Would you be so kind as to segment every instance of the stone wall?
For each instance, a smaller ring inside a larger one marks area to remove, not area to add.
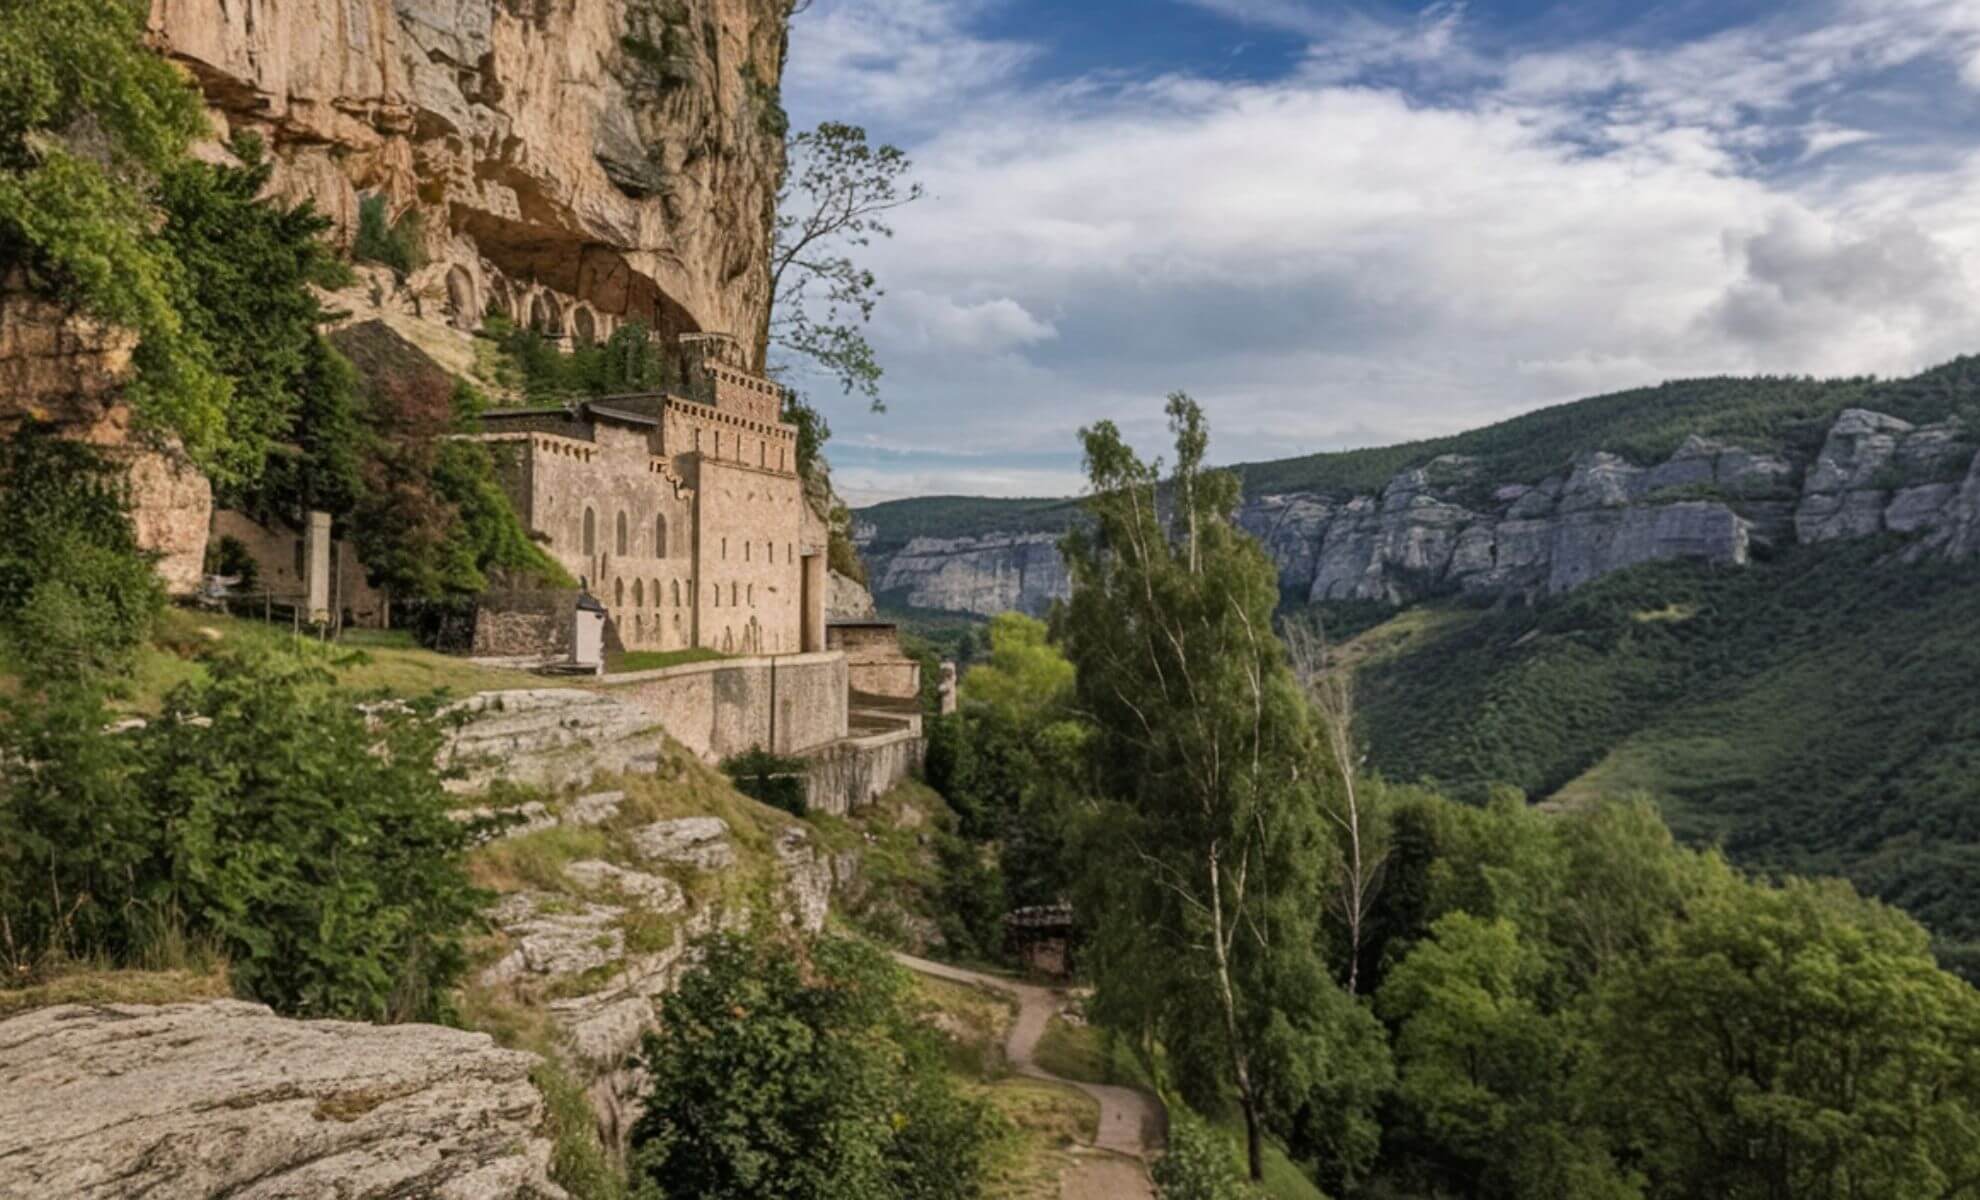
[[[913,776],[922,767],[926,741],[918,729],[904,728],[895,731],[839,741],[806,756],[809,764],[806,776],[807,803],[812,810],[843,816],[872,804],[899,783]]]
[[[827,626],[827,648],[846,654],[850,686],[855,692],[897,699],[916,699],[920,693],[921,663],[905,656],[900,647],[897,626],[889,622],[869,621],[840,621]]]
[[[254,587],[242,592],[256,597],[266,593],[278,602],[299,603],[304,597],[306,582],[301,566],[303,534],[282,526],[264,526],[238,511],[223,509],[212,514],[212,538],[232,538],[239,541],[256,564],[257,576]],[[354,548],[342,540],[332,542],[331,608],[347,617],[347,624],[362,627],[379,627],[386,617],[386,597],[369,584]]]
[[[574,589],[539,589],[487,592],[477,598],[471,650],[475,656],[513,658],[566,658],[571,652],[573,618],[578,592]]]
[[[783,754],[800,753],[846,737],[848,729],[846,660],[836,652],[714,661],[607,677],[599,683],[599,693],[637,707],[647,718],[704,760],[717,761],[759,746]]]

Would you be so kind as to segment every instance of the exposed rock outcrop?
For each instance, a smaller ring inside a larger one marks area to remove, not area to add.
[[[897,552],[868,563],[876,593],[896,597],[913,607],[992,614],[1008,610],[1040,612],[1054,599],[1070,593],[1070,579],[1058,552],[1056,536],[1047,534],[1007,534],[990,532],[980,537],[949,539],[915,538]]]
[[[1564,592],[1615,571],[1647,562],[1681,560],[1743,566],[1758,548],[1891,533],[1913,538],[1908,555],[1980,553],[1980,466],[1973,433],[1955,420],[1921,427],[1865,409],[1841,412],[1812,460],[1690,437],[1664,462],[1643,466],[1602,450],[1580,455],[1560,473],[1534,482],[1489,480],[1477,462],[1452,454],[1396,474],[1379,493],[1343,497],[1302,493],[1251,495],[1237,513],[1238,524],[1260,539],[1277,562],[1283,592],[1302,599],[1405,602],[1444,593],[1526,598]],[[1010,609],[1039,613],[1069,590],[1052,534],[991,532],[951,539],[917,538],[891,553],[876,547],[868,524],[866,553],[882,596],[922,607],[990,614]]]
[[[827,620],[862,620],[874,617],[876,612],[874,599],[866,587],[854,579],[835,571],[830,571],[826,610]]]
[[[449,784],[458,790],[477,791],[496,779],[549,788],[586,784],[597,773],[651,773],[662,737],[651,714],[636,703],[591,690],[545,688],[479,693],[452,706],[465,719],[448,744],[446,764],[464,775]]]
[[[169,592],[188,595],[199,587],[212,507],[211,485],[171,443],[147,438],[132,428],[132,412],[122,400],[138,338],[132,333],[100,324],[28,291],[21,280],[0,283],[0,437],[8,436],[27,421],[42,425],[63,437],[92,444],[126,467],[138,544],[159,556],[158,571]]]
[[[222,1195],[247,1200],[324,1196],[363,1200],[418,1196],[457,1200],[554,1200],[565,1195],[545,1173],[551,1147],[541,1133],[542,1102],[529,1077],[535,1056],[499,1049],[487,1035],[424,1025],[375,1026],[342,1022],[285,1020],[259,1004],[220,1000],[159,1006],[59,1005],[0,1021],[0,1196],[201,1200]]]
[[[349,238],[356,226],[361,195],[383,194],[395,215],[417,210],[428,264],[406,281],[415,312],[471,330],[489,307],[557,334],[600,337],[617,321],[640,318],[667,332],[715,329],[755,342],[767,315],[769,218],[782,159],[783,114],[776,98],[783,64],[787,0],[258,0],[216,5],[207,0],[152,0],[150,25],[159,48],[191,70],[205,93],[217,133],[259,132],[279,163],[274,187],[288,199],[312,199]]]

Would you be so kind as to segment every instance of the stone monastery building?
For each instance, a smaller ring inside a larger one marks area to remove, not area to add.
[[[548,539],[545,548],[606,607],[615,639],[627,649],[664,651],[701,647],[732,654],[783,654],[825,650],[826,526],[805,501],[797,466],[797,429],[781,421],[779,387],[745,369],[742,349],[726,334],[691,334],[682,338],[689,398],[669,393],[626,395],[560,405],[491,410],[483,415],[483,434],[525,527]]]

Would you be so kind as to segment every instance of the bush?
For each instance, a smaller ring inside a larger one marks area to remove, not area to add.
[[[483,896],[470,885],[461,861],[472,830],[446,816],[450,805],[433,764],[443,734],[432,718],[396,707],[362,711],[354,696],[330,687],[328,672],[293,663],[224,655],[209,661],[209,680],[181,687],[166,698],[166,716],[133,733],[105,734],[109,716],[95,692],[73,684],[8,704],[0,722],[0,903],[17,959],[42,947],[70,957],[99,957],[122,966],[143,961],[162,935],[214,942],[231,962],[235,987],[287,1014],[376,1020],[439,1019],[449,1012],[448,991],[466,969],[463,935]]]
[[[1241,1200],[1244,1194],[1242,1174],[1229,1142],[1186,1109],[1177,1106],[1172,1109],[1168,1149],[1154,1164],[1152,1172],[1159,1196],[1164,1200]]]
[[[752,798],[801,818],[808,814],[806,779],[809,764],[803,759],[780,756],[767,752],[759,746],[741,755],[733,756],[721,764],[721,770],[730,778],[737,790]]]
[[[700,943],[702,966],[662,1001],[661,1029],[644,1040],[643,1064],[649,1078],[645,1112],[632,1129],[630,1167],[636,1194],[644,1197],[907,1200],[959,1200],[980,1195],[988,1140],[996,1131],[987,1105],[958,1096],[944,1073],[937,1035],[913,1017],[906,978],[880,951],[860,942],[828,936],[793,946],[758,935],[718,934]]]
[[[29,679],[103,677],[126,669],[163,606],[163,593],[147,556],[138,548],[122,477],[94,448],[29,430],[0,446],[0,647]]]
[[[422,226],[417,210],[410,209],[395,223],[389,221],[385,196],[374,194],[360,199],[358,230],[354,240],[352,254],[359,261],[368,261],[391,267],[401,280],[424,265],[424,253],[420,242]]]

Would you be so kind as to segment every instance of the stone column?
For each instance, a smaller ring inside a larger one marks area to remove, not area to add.
[[[802,651],[808,653],[826,650],[825,607],[828,584],[825,555],[819,553],[802,555],[801,604],[801,617]]]
[[[304,546],[305,552],[304,570],[307,620],[313,625],[327,624],[330,620],[332,554],[331,549],[331,515],[321,511],[312,511],[306,514]]]

